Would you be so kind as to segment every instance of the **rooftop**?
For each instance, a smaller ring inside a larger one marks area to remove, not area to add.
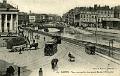
[[[18,9],[11,5],[7,3],[3,4],[5,3],[0,3],[0,10],[1,12],[4,11],[2,12],[7,11],[17,11],[15,12],[20,11]]]

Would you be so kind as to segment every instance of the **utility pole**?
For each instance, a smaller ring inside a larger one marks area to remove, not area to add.
[[[110,51],[110,39],[109,41],[109,54],[107,55],[111,56]]]
[[[18,76],[20,76],[20,67],[18,67]]]
[[[111,53],[113,57],[113,38],[111,44],[112,42],[112,52]]]
[[[97,29],[99,20],[97,15],[95,16],[96,22],[96,28],[95,32],[96,42],[96,46],[97,44]]]

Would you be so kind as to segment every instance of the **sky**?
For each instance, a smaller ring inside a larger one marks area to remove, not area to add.
[[[94,4],[100,4],[101,6],[106,5],[113,6],[120,5],[120,0],[8,0],[6,1],[14,6],[17,6],[18,5],[19,10],[22,12],[29,12],[30,10],[34,13],[40,13],[53,14],[57,14],[62,16],[62,14],[63,14],[69,11],[69,10],[74,8],[75,7],[79,7],[86,6],[84,7],[94,6]],[[0,0],[1,3],[3,1],[1,0]]]

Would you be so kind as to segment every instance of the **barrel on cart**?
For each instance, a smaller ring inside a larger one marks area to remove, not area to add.
[[[57,45],[55,41],[49,41],[45,43],[44,54],[46,56],[50,56],[54,55],[57,51]]]
[[[61,36],[52,36],[52,40],[53,38],[55,40],[57,44],[61,44]]]
[[[91,44],[89,44],[85,46],[85,51],[86,53],[91,55],[95,55],[95,46]]]

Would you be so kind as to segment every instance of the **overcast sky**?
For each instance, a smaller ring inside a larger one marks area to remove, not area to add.
[[[31,11],[30,10],[35,13],[48,13],[46,14],[50,13],[53,14],[57,14],[61,15],[66,12],[70,9],[71,9],[77,6],[77,7],[80,6],[93,6],[94,4],[107,5],[111,6],[120,5],[120,0],[7,0],[7,2],[14,5],[15,6],[19,5],[18,6],[20,11],[27,12]],[[3,1],[1,0],[0,0],[1,2]]]

